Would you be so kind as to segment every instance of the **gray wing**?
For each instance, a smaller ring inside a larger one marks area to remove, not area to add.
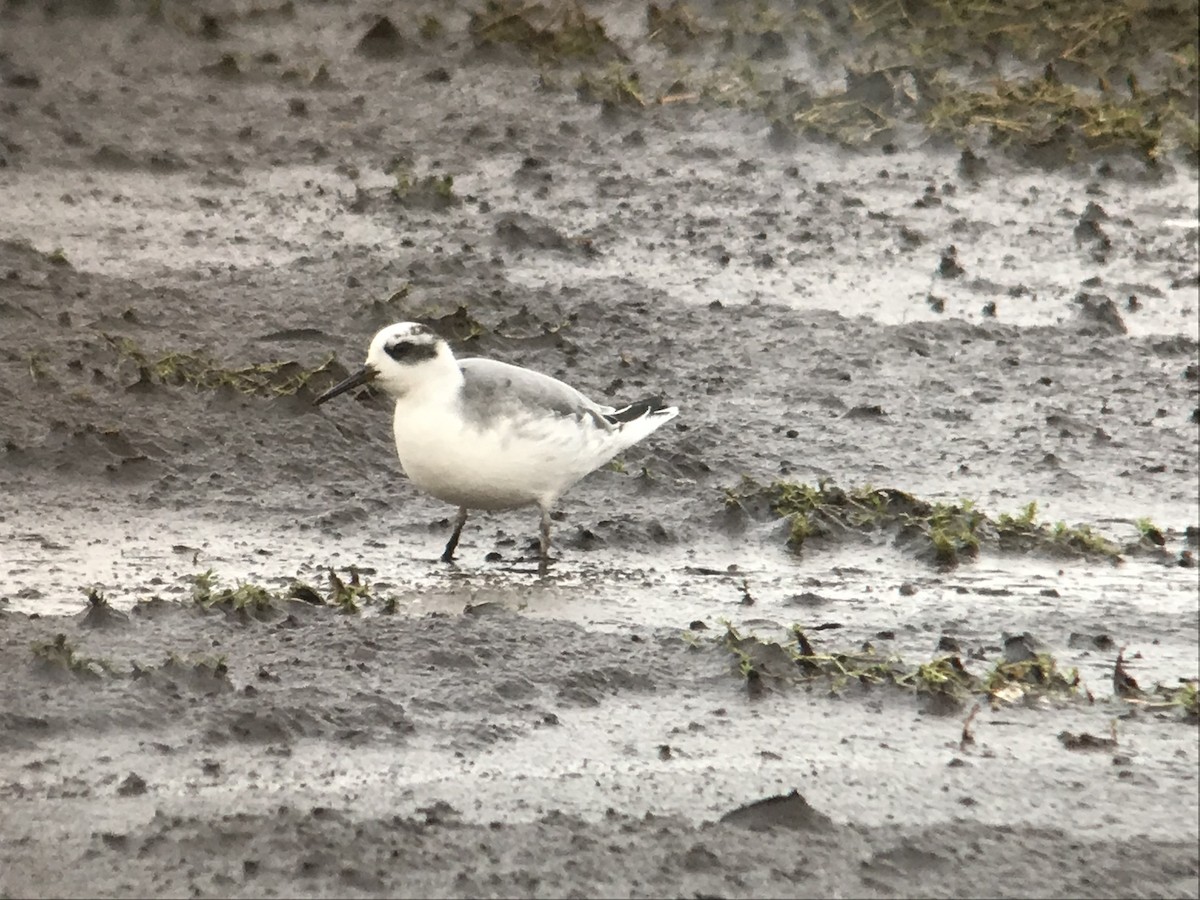
[[[485,421],[495,416],[509,414],[519,418],[550,414],[568,417],[591,418],[598,427],[608,430],[614,427],[604,416],[613,409],[595,403],[574,388],[554,378],[532,370],[485,358],[467,358],[458,361],[464,377],[462,400],[464,416],[475,421]]]

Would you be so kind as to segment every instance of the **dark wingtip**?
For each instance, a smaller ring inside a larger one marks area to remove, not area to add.
[[[615,425],[621,424],[637,420],[647,415],[662,411],[668,408],[661,396],[656,395],[628,405],[603,416],[607,421]]]

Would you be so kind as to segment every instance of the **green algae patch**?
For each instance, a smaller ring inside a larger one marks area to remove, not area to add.
[[[40,673],[50,677],[68,680],[96,681],[112,673],[113,669],[108,661],[85,656],[81,653],[73,642],[68,639],[65,633],[58,633],[51,640],[35,642],[31,648],[33,666]]]
[[[581,100],[600,103],[615,107],[642,107],[647,104],[638,73],[627,65],[619,62],[615,62],[599,72],[582,72],[576,82],[576,91]]]
[[[230,678],[226,656],[183,657],[171,651],[160,664],[144,665],[136,661],[131,662],[130,678],[165,689],[174,690],[182,687],[195,692],[208,694],[225,693],[233,691],[233,684]]]
[[[1179,712],[1185,720],[1193,724],[1200,724],[1200,696],[1198,692],[1200,681],[1193,678],[1180,678],[1175,685],[1165,685],[1159,682],[1149,689],[1143,689],[1125,667],[1124,648],[1120,648],[1115,662],[1112,679],[1114,693],[1134,705],[1153,711],[1171,710]]]
[[[239,583],[231,588],[218,586],[218,578],[211,570],[190,577],[193,585],[192,602],[204,612],[219,611],[231,616],[247,620],[267,620],[277,617],[282,611],[278,595],[265,587],[251,583]]]
[[[849,57],[851,71],[872,59],[875,72],[908,67],[917,83],[911,118],[933,132],[963,143],[981,130],[992,144],[1012,148],[1032,162],[1065,163],[1092,152],[1127,151],[1154,163],[1168,150],[1180,147],[1195,164],[1197,151],[1195,109],[1198,95],[1196,34],[1200,9],[1195,0],[1123,0],[1099,5],[1086,0],[931,0],[916,4],[869,0],[807,17],[806,26],[817,46]]]
[[[646,5],[645,42],[666,58],[638,60],[644,74],[635,91],[619,94],[629,106],[685,101],[761,112],[773,125],[773,138],[803,135],[852,147],[879,146],[930,137],[963,146],[989,144],[1028,164],[1053,167],[1102,155],[1128,154],[1152,167],[1173,153],[1195,165],[1200,157],[1200,132],[1195,113],[1200,94],[1196,39],[1200,10],[1195,0],[1125,0],[1099,5],[1086,0],[932,0],[915,4],[892,0],[816,5],[731,4],[715,10],[674,0]],[[561,47],[554,26],[529,24],[531,16],[565,22],[588,20],[574,3],[520,5],[515,2],[489,5],[474,18],[498,34],[497,41],[524,47],[542,64],[575,58],[584,64],[627,60],[596,22]],[[589,70],[580,77],[582,99],[611,94],[618,82]],[[844,86],[830,86],[830,76],[845,72]]]
[[[752,634],[744,634],[727,621],[725,632],[713,640],[733,657],[733,671],[746,680],[750,695],[757,695],[769,684],[825,685],[831,694],[839,696],[854,688],[867,689],[890,687],[918,696],[936,711],[956,709],[983,690],[983,681],[968,671],[957,656],[938,657],[918,664],[911,664],[897,656],[878,654],[872,646],[827,649],[815,645],[798,624],[792,627],[790,641],[767,640]],[[696,647],[699,643],[693,638],[690,642]]]
[[[413,210],[440,211],[459,205],[462,199],[454,192],[454,178],[450,174],[418,176],[401,168],[392,171],[395,183],[390,190],[393,201],[406,209]]]
[[[1001,513],[989,526],[995,533],[997,543],[1001,550],[1012,553],[1032,553],[1042,550],[1054,555],[1074,555],[1093,558],[1121,559],[1123,553],[1133,553],[1152,550],[1151,546],[1140,539],[1123,548],[1086,524],[1069,525],[1063,521],[1039,522],[1037,516],[1038,507],[1036,501],[1031,501],[1017,514]]]
[[[1195,154],[1195,138],[1182,102],[1154,101],[1140,94],[1122,96],[1110,87],[1100,90],[1090,90],[1063,83],[1051,75],[1027,80],[998,80],[982,89],[965,89],[939,81],[933,102],[923,118],[930,132],[956,139],[983,135],[991,145],[1020,150],[1028,160],[1068,163],[1093,152],[1130,151],[1149,161],[1157,161],[1167,149],[1182,146]]]
[[[1200,13],[1194,0],[1118,0],[1100,5],[1090,0],[925,0],[916,4],[882,0],[867,0],[849,6],[853,32],[861,39],[899,44],[917,59],[933,59],[948,63],[968,64],[993,60],[1008,55],[1036,65],[1055,60],[1074,62],[1100,75],[1112,71],[1115,67],[1149,53],[1180,54],[1194,56],[1196,19]]]
[[[61,680],[75,680],[87,682],[98,682],[105,679],[123,679],[140,680],[170,686],[184,685],[192,689],[213,692],[232,690],[225,658],[221,656],[190,659],[169,652],[161,664],[146,666],[132,660],[128,671],[108,660],[84,656],[64,633],[57,633],[53,639],[34,643],[31,648],[32,660],[35,669],[44,675]]]
[[[71,264],[63,249],[60,247],[45,255],[46,260],[51,264],[55,266],[71,268]]]
[[[897,140],[929,137],[963,146],[989,144],[1028,164],[1054,167],[1101,155],[1128,154],[1150,166],[1175,153],[1195,165],[1200,157],[1200,132],[1195,113],[1200,94],[1195,36],[1200,18],[1196,0],[1123,0],[1099,6],[1089,0],[931,0],[917,4],[880,0],[842,5],[732,4],[702,12],[683,0],[645,5],[644,46],[658,53],[638,56],[640,75],[628,67],[629,56],[608,33],[603,22],[574,0],[529,3],[518,0],[488,0],[471,15],[468,30],[477,47],[512,47],[542,69],[574,64],[576,89],[582,101],[634,109],[674,102],[700,103],[759,112],[771,122],[773,139],[802,135],[853,147],[893,145]],[[844,85],[830,88],[830,76],[845,73]],[[543,70],[543,85],[552,90],[556,80]]]
[[[1200,724],[1200,696],[1197,679],[1180,679],[1178,685],[1173,686],[1158,684],[1147,694],[1143,701],[1148,708],[1178,710],[1190,724]]]
[[[583,5],[575,0],[551,0],[545,3],[530,3],[523,0],[488,0],[469,19],[468,30],[477,47],[510,46],[544,64],[560,64],[568,60],[624,58],[625,54],[609,36],[601,21],[587,12]]]
[[[825,480],[815,485],[778,481],[765,485],[745,477],[738,487],[725,490],[724,503],[728,513],[761,521],[774,517],[786,521],[786,543],[798,555],[811,541],[844,539],[855,536],[865,539],[890,538],[896,545],[933,564],[947,568],[975,558],[985,550],[1001,553],[1038,555],[1119,562],[1125,553],[1169,554],[1142,533],[1137,540],[1123,547],[1086,525],[1038,521],[1036,501],[1016,512],[989,516],[971,500],[929,502],[899,489],[868,486],[845,489]]]
[[[335,607],[343,614],[353,614],[359,612],[363,604],[374,602],[370,587],[360,576],[359,571],[355,568],[351,568],[349,580],[342,580],[332,568],[328,570],[329,591],[327,601],[331,605]]]
[[[241,622],[274,620],[288,614],[292,604],[333,607],[343,614],[356,614],[369,606],[385,614],[395,614],[400,602],[395,596],[384,597],[375,592],[356,567],[350,567],[347,578],[343,579],[331,568],[326,571],[328,588],[323,591],[306,582],[294,581],[284,590],[275,590],[250,582],[239,582],[232,586],[220,586],[218,576],[210,570],[189,576],[192,586],[191,603],[204,613],[221,612]]]
[[[725,631],[707,639],[685,631],[684,640],[695,650],[713,646],[729,656],[730,673],[743,680],[752,699],[771,689],[784,690],[793,686],[823,689],[833,696],[844,696],[853,691],[891,690],[917,698],[927,713],[952,714],[982,700],[995,709],[1018,704],[1055,707],[1076,703],[1094,704],[1098,700],[1084,684],[1076,667],[1064,667],[1059,660],[1028,633],[1005,637],[1002,657],[992,661],[972,659],[966,662],[957,654],[938,655],[926,660],[911,661],[894,654],[881,654],[870,643],[848,647],[825,646],[814,641],[800,624],[791,626],[788,638],[766,638],[743,632],[726,620]],[[1111,700],[1166,715],[1175,714],[1184,722],[1197,723],[1197,685],[1194,679],[1181,679],[1177,686],[1156,685],[1152,690],[1118,690],[1115,683]],[[1121,670],[1122,656],[1118,654],[1116,669]],[[964,740],[970,728],[964,727]]]
[[[936,711],[957,710],[970,699],[983,691],[983,680],[968,671],[957,656],[939,657],[914,665],[894,655],[881,655],[868,645],[858,648],[827,648],[815,646],[800,626],[792,626],[790,641],[770,640],[742,632],[727,622],[725,632],[713,640],[732,657],[731,670],[747,681],[747,689],[753,697],[772,685],[798,684],[807,686],[824,685],[830,694],[840,696],[853,689],[871,690],[888,686],[919,697]]]
[[[1030,694],[1043,695],[1074,695],[1080,690],[1081,682],[1078,670],[1074,668],[1066,671],[1060,670],[1057,660],[1050,653],[1041,652],[1026,660],[997,662],[983,681],[985,692],[994,699],[1012,702]]]
[[[782,122],[802,132],[848,146],[867,145],[893,137],[897,119],[891,111],[879,105],[869,104],[853,97],[847,91],[805,98],[798,109],[794,110]]]
[[[134,392],[160,385],[192,387],[197,390],[230,389],[244,395],[267,397],[293,396],[304,391],[313,392],[335,380],[334,357],[330,356],[314,367],[307,367],[297,362],[276,360],[239,367],[229,367],[200,352],[171,351],[159,353],[148,352],[132,340],[103,335],[117,357],[117,364],[132,363],[137,368],[138,380],[128,388]]]

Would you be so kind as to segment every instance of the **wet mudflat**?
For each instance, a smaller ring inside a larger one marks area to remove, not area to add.
[[[990,48],[1014,83],[980,94],[993,61],[954,56],[961,96],[916,61],[844,81],[853,53],[881,45],[876,26],[703,4],[563,6],[558,16],[495,5],[430,6],[385,27],[367,6],[215,4],[210,8],[8,3],[0,16],[0,598],[0,892],[9,895],[924,895],[1197,896],[1197,184],[1189,133],[1174,112],[1173,45],[1139,69],[1130,94],[1103,22],[1071,32],[1051,78],[1015,45]],[[551,373],[606,401],[663,393],[681,417],[567,494],[554,527],[558,561],[546,581],[533,574],[534,511],[473,516],[452,569],[436,562],[454,511],[410,488],[394,461],[387,404],[371,394],[315,411],[310,400],[356,365],[376,328],[409,318],[435,325],[463,355],[490,355]],[[1100,98],[1120,133],[1098,133],[1092,105],[1056,120],[1053,103],[1082,103],[1084,37],[1117,88]],[[963,97],[992,112],[1017,97],[1032,116],[1008,130],[971,125]],[[1150,22],[1126,40],[1160,40]]]

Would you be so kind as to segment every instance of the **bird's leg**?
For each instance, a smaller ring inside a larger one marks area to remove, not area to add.
[[[551,541],[550,536],[550,526],[551,522],[550,511],[547,507],[541,507],[540,534],[540,546],[539,577],[545,577],[548,571],[548,567],[550,562],[549,553]]]
[[[452,562],[454,557],[454,553],[460,538],[461,533],[467,519],[468,511],[466,507],[460,507],[455,523],[454,529],[441,557],[442,562]]]

